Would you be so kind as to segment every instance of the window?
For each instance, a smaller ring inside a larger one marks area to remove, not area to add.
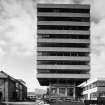
[[[105,82],[103,81],[97,81],[97,87],[105,87]]]
[[[57,94],[57,88],[51,88],[51,93],[53,94]]]
[[[101,97],[105,97],[105,92],[103,90],[100,94],[99,92],[99,96]]]
[[[88,94],[85,94],[84,97],[85,100],[89,99],[88,98]]]
[[[91,98],[95,98],[99,97],[99,93],[95,92],[93,93],[91,93],[90,96]]]
[[[22,90],[22,85],[19,85],[20,90]]]
[[[95,81],[93,84],[93,88],[97,87],[97,83]]]
[[[61,96],[65,96],[65,88],[59,88],[59,95]]]
[[[73,96],[73,88],[67,88],[67,96]]]
[[[42,52],[38,52],[37,55],[40,56],[44,56],[44,55]]]
[[[16,87],[19,88],[19,83],[16,83]]]
[[[89,56],[89,53],[87,52],[58,52],[54,51],[56,52],[50,51],[52,52],[48,51],[38,51],[38,56]]]
[[[86,35],[72,34],[38,34],[38,38],[55,38],[66,39],[70,38],[71,39],[90,39],[90,35]]]
[[[58,12],[71,13],[89,13],[91,11],[89,9],[75,8],[38,8],[37,11],[40,12]]]
[[[83,87],[83,91],[85,91],[85,87]]]
[[[48,30],[82,30],[86,31],[89,30],[89,26],[71,26],[57,25],[38,25],[38,29],[42,29],[46,30],[50,29]]]
[[[55,60],[40,60],[42,61],[39,60],[37,61],[38,65],[44,64],[45,65],[51,65],[49,64],[54,65],[88,65],[88,62],[90,61],[66,61],[62,60],[64,61],[60,60],[61,61],[57,60],[59,61]]]
[[[42,43],[37,43],[37,46],[40,47],[66,47],[64,48],[68,47],[81,48],[88,48],[89,47],[89,43],[50,43],[40,42]]]
[[[4,83],[4,80],[2,79],[0,79],[0,85],[1,87]]]
[[[55,17],[47,16],[49,17],[45,16],[38,16],[38,21],[69,21],[82,22],[89,22],[90,20],[90,18],[88,17]]]
[[[88,90],[88,86],[86,86],[86,90]]]
[[[92,84],[88,85],[88,89],[91,89],[91,85]]]
[[[58,74],[56,73],[63,74],[69,74],[67,73],[74,74],[86,74],[87,73],[86,70],[76,70],[68,69],[70,70],[66,69],[61,69],[63,70],[59,69],[38,69],[38,73],[54,73]]]
[[[104,88],[105,86],[105,82],[103,80],[102,85]]]

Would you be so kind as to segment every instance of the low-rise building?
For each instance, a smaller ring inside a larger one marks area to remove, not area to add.
[[[15,79],[6,73],[2,71],[0,71],[0,100],[5,101],[21,101],[26,100],[27,96],[27,87],[23,84],[22,83],[20,80]]]
[[[91,79],[81,84],[80,86],[83,87],[83,96],[85,100],[94,100],[101,99],[105,99],[105,78],[97,78],[95,79]]]
[[[37,88],[35,90],[36,98],[39,99],[44,98],[42,97],[46,94],[46,90]]]
[[[43,89],[36,88],[35,91],[31,92],[28,92],[27,95],[28,100],[33,101],[39,100],[43,98],[46,93],[47,92]]]
[[[28,100],[33,101],[35,101],[36,100],[36,96],[35,92],[28,92],[27,95]]]

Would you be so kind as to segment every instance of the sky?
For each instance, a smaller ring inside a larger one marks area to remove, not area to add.
[[[104,3],[105,5],[105,0],[36,0],[0,0],[0,70],[4,71],[15,78],[19,79],[23,79],[26,83],[27,88],[28,86],[28,91],[34,91],[36,87],[37,88],[41,88],[45,89],[45,88],[40,86],[36,78],[36,30],[37,26],[36,17],[36,3],[59,3],[72,4],[76,3],[81,4],[90,4],[91,6],[91,15],[90,13],[91,19],[91,29],[90,27],[91,33],[91,52],[90,57],[91,55],[91,59],[90,66],[91,64],[91,69],[90,74],[91,72],[91,78],[101,77],[105,78],[105,29],[105,8]]]

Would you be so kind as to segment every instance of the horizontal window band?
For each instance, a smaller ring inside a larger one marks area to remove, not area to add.
[[[90,11],[90,9],[86,9],[82,8],[84,9],[80,8],[39,8],[38,7],[37,12],[53,12],[62,13],[60,12],[69,13],[89,13]]]
[[[89,22],[90,21],[90,17],[58,17],[44,16],[37,16],[38,21],[66,21],[71,22],[69,21],[80,22]]]

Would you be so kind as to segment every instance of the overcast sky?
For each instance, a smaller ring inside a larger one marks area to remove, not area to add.
[[[40,87],[38,82],[36,79],[36,1],[34,0],[0,0],[0,69],[4,71],[9,74],[15,78],[20,78],[26,81],[27,86],[29,91],[34,91],[35,88],[43,88],[41,87]],[[38,2],[43,3],[65,3],[70,4],[72,3],[89,4],[91,5],[91,77],[104,77],[105,79],[105,0],[38,0]]]

